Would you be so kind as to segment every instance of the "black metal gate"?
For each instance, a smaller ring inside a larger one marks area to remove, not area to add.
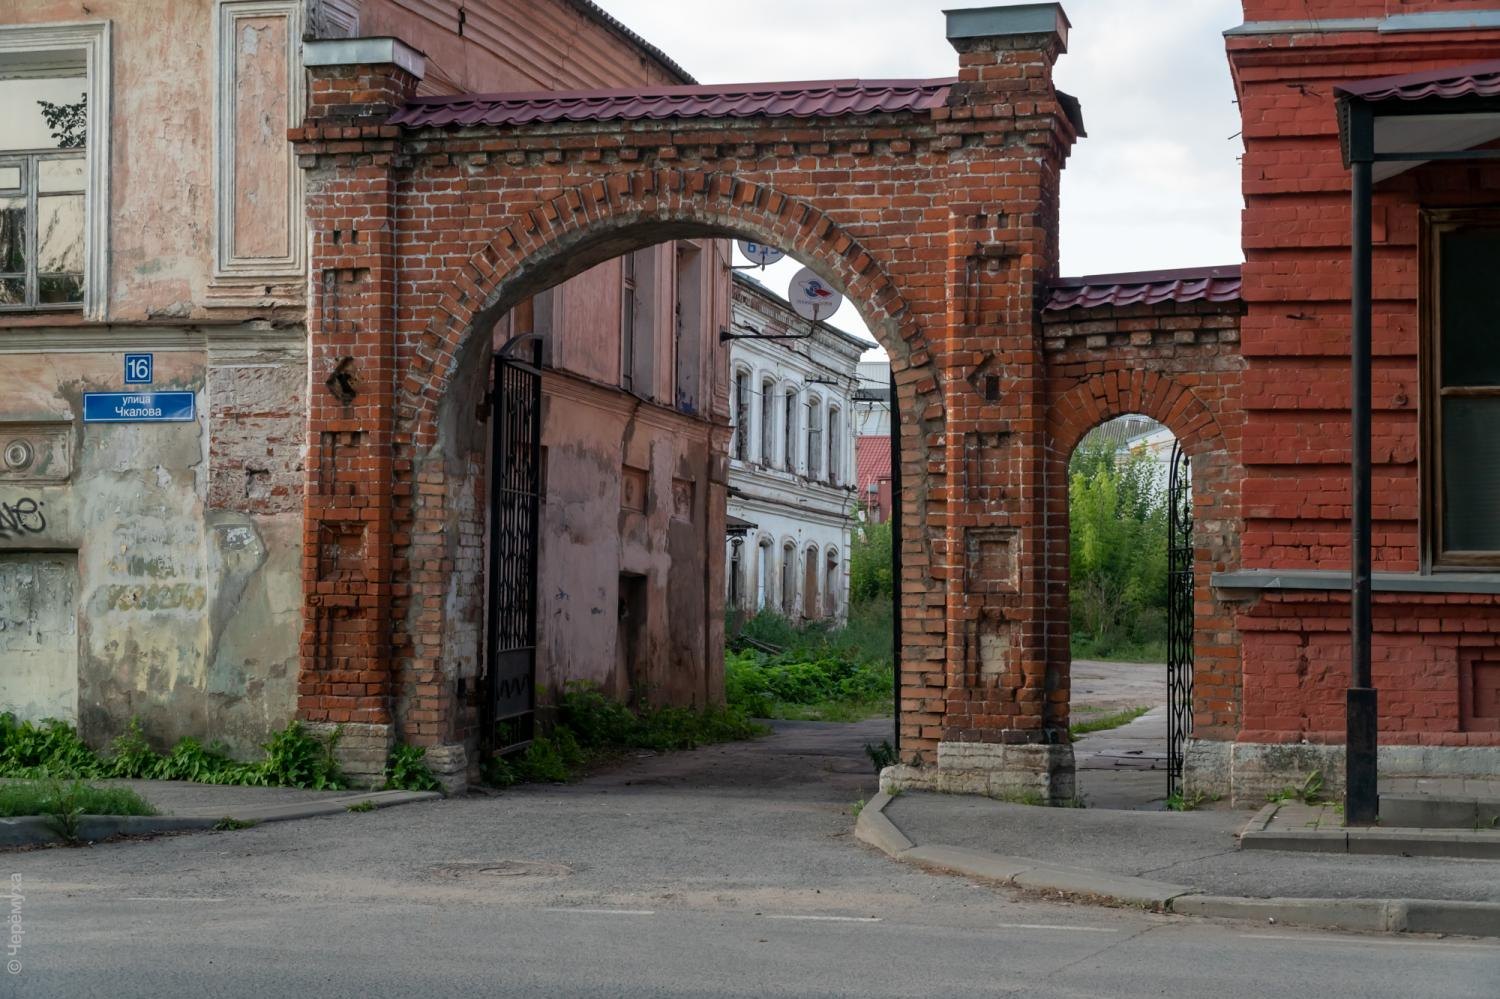
[[[1170,467],[1168,489],[1168,567],[1167,588],[1168,714],[1168,796],[1181,792],[1185,745],[1193,727],[1192,704],[1194,641],[1194,563],[1193,518],[1190,459],[1179,443],[1174,444]]]
[[[494,358],[491,419],[491,465],[487,637],[487,677],[485,705],[487,743],[494,753],[521,748],[534,738],[537,592],[541,456],[541,338],[530,335],[510,340]],[[530,347],[530,361],[515,358],[523,344]]]

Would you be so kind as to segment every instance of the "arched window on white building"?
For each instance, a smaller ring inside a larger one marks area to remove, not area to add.
[[[781,572],[781,583],[782,613],[789,618],[795,618],[797,610],[797,588],[796,581],[797,561],[795,545],[790,540],[783,545]]]
[[[757,610],[764,610],[772,606],[772,577],[774,557],[772,542],[769,538],[763,538],[758,545],[756,604]]]
[[[838,616],[840,597],[842,588],[841,584],[839,560],[837,550],[830,548],[826,553],[826,563],[824,593],[824,616],[834,618]]]
[[[828,457],[827,480],[830,485],[837,486],[841,484],[843,455],[841,444],[841,434],[843,430],[841,409],[836,405],[830,407],[828,415]]]
[[[809,479],[817,480],[823,477],[823,424],[822,401],[817,395],[810,395],[808,403],[807,426],[807,463],[806,474]]]
[[[728,604],[731,609],[740,609],[744,602],[744,541],[740,538],[731,539],[727,570],[728,588]]]
[[[790,472],[796,472],[798,465],[797,456],[798,446],[798,391],[796,386],[789,386],[784,397],[784,469]]]
[[[775,380],[768,378],[762,381],[761,393],[762,397],[760,428],[760,462],[762,466],[769,467],[773,464],[775,439],[773,430],[775,409]]]
[[[820,610],[819,585],[820,580],[818,550],[815,545],[810,545],[805,551],[803,605],[803,618],[811,621],[821,616]]]
[[[734,390],[732,400],[733,411],[731,415],[734,430],[731,452],[732,457],[742,462],[748,461],[749,456],[752,412],[751,407],[751,374],[748,369],[740,368],[735,372]]]

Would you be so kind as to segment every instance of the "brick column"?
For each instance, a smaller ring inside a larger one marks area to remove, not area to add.
[[[1059,172],[1080,130],[1052,83],[1053,64],[1066,47],[1068,19],[1056,3],[1025,6],[949,12],[948,37],[959,54],[959,79],[946,110],[938,115],[948,152],[947,316],[939,350],[947,434],[942,446],[947,485],[946,562],[946,702],[936,768],[899,767],[887,773],[887,783],[1004,796],[1025,794],[1062,802],[1074,796],[1072,751],[1066,736],[1066,691],[1048,677],[1048,566],[1043,485],[1045,470],[1045,389],[1040,325],[1041,283],[1057,274]]]
[[[311,76],[307,122],[292,135],[309,175],[307,207],[311,237],[309,315],[311,391],[309,399],[303,571],[305,601],[298,714],[314,728],[341,726],[340,763],[355,780],[378,781],[394,737],[392,656],[394,451],[396,373],[394,220],[396,185],[393,169],[396,129],[383,125],[391,110],[412,96],[421,72],[421,57],[390,38],[308,43],[306,57]]]

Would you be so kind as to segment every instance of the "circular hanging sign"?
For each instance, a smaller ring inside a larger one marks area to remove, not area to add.
[[[813,321],[826,320],[838,310],[843,301],[843,296],[809,268],[802,268],[792,280],[788,297],[795,311],[802,317]]]
[[[784,251],[766,244],[741,240],[737,245],[742,255],[748,260],[763,267],[777,262],[785,256]]]

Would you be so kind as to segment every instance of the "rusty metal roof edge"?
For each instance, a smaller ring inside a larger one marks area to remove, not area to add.
[[[1500,58],[1425,71],[1380,77],[1346,83],[1335,87],[1334,92],[1337,97],[1374,102],[1396,99],[1414,100],[1434,95],[1428,94],[1413,94],[1409,96],[1401,92],[1414,88],[1423,88],[1435,84],[1462,85],[1469,82],[1479,87],[1478,77],[1500,77]]]
[[[1243,264],[1229,264],[1148,271],[1099,274],[1074,277],[1061,277],[1048,282],[1049,288],[1058,290],[1090,287],[1117,286],[1128,287],[1143,286],[1178,281],[1216,279],[1239,279],[1242,275]]]
[[[668,85],[580,90],[548,90],[420,96],[412,98],[404,107],[434,107],[454,104],[507,103],[523,103],[535,101],[602,100],[618,98],[687,98],[736,95],[797,93],[818,90],[884,89],[889,90],[939,90],[957,83],[957,78],[873,80],[847,79],[700,85]]]

